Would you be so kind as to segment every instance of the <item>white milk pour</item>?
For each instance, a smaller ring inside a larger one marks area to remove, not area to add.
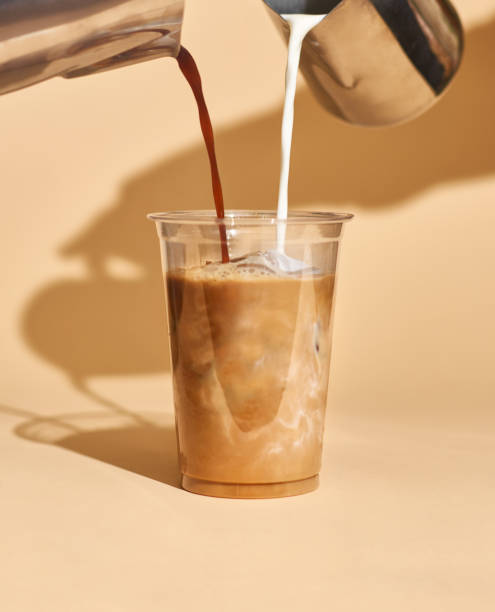
[[[288,56],[286,74],[286,86],[282,125],[282,140],[281,165],[277,218],[283,220],[287,219],[288,211],[288,190],[290,159],[294,114],[294,102],[302,42],[307,33],[321,21],[327,15],[293,14],[282,14],[283,19],[290,24],[290,35],[288,47]],[[277,229],[278,252],[284,253],[284,247],[286,228],[285,224],[280,224]]]

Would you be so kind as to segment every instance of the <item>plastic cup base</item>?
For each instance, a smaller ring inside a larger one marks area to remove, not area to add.
[[[184,475],[182,477],[182,488],[188,491],[197,494],[215,497],[242,499],[261,499],[285,497],[299,495],[311,492],[318,488],[320,476],[316,475],[305,479],[293,481],[276,483],[248,484],[226,483],[207,481]]]

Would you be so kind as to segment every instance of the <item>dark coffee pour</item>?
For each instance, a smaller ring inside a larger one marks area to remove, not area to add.
[[[191,54],[181,45],[177,59],[180,69],[188,82],[192,90],[197,103],[199,114],[201,128],[208,154],[210,164],[213,193],[217,217],[220,219],[224,219],[224,205],[222,188],[216,159],[213,130],[207,106],[203,94],[200,74],[196,64]],[[229,257],[225,224],[221,223],[219,226],[222,258],[222,263],[229,263]]]

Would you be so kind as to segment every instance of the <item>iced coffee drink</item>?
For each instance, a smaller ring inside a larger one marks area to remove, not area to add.
[[[305,256],[294,257],[271,242],[272,248],[259,250],[233,258],[227,263],[207,259],[202,252],[208,250],[213,239],[219,243],[215,225],[210,235],[203,226],[195,239],[198,244],[193,247],[187,238],[178,238],[180,231],[191,234],[191,227],[171,230],[157,219],[160,233],[172,231],[162,242],[167,295],[177,431],[183,488],[193,492],[226,497],[276,497],[309,492],[317,487],[321,461],[331,346],[331,325],[337,248],[342,222],[329,229],[317,228],[314,245],[294,244],[294,250]],[[253,232],[252,228],[235,228],[236,235]],[[261,236],[247,241],[263,243],[265,239]],[[187,265],[189,261],[200,260],[197,265]]]
[[[314,488],[320,465],[328,381],[328,365],[330,350],[330,329],[334,276],[311,271],[292,273],[278,271],[264,262],[263,253],[226,264],[213,264],[172,272],[167,275],[172,355],[175,383],[174,387],[181,469],[186,478],[184,484],[212,489],[211,483],[251,485],[301,481],[298,488]]]

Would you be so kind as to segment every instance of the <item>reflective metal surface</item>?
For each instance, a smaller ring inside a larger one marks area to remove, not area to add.
[[[162,56],[176,56],[179,48],[184,2],[175,0],[0,0],[0,94],[16,90],[58,75],[68,77],[84,75]]]
[[[428,108],[443,92],[457,71],[462,56],[463,36],[461,23],[452,5],[446,0],[264,0],[275,23],[287,39],[289,34],[289,25],[280,15],[292,13],[329,14],[306,36],[301,53],[301,69],[309,85],[322,105],[338,117],[353,124],[375,126],[395,124],[414,117]]]

